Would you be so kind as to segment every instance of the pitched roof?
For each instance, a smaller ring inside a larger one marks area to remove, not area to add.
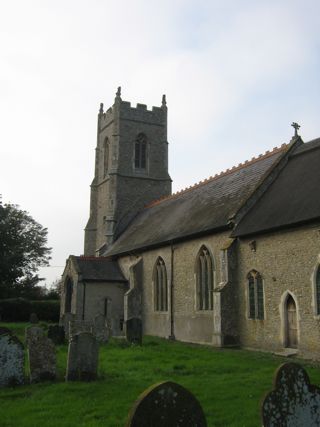
[[[123,275],[119,267],[117,262],[111,260],[104,257],[97,257],[75,256],[71,257],[75,264],[78,272],[81,276],[82,280],[89,281],[100,281],[121,282],[125,282],[127,281]]]
[[[302,145],[295,149],[289,157],[287,166],[281,170],[277,178],[270,187],[247,214],[239,223],[232,234],[234,236],[243,236],[272,230],[303,223],[309,221],[320,219],[320,199],[319,195],[320,177],[320,137]]]
[[[280,148],[276,148],[272,151],[230,169],[173,195],[152,203],[139,213],[119,238],[115,242],[105,255],[117,255],[131,252],[137,249],[152,247],[194,236],[211,231],[229,228],[229,221],[235,214],[279,159],[288,146],[284,143]]]

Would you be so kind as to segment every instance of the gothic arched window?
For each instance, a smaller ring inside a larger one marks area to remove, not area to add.
[[[208,249],[204,245],[200,250],[197,257],[196,264],[196,275],[197,297],[197,306],[198,310],[213,310],[213,303],[214,273],[213,275],[214,268],[214,264],[212,258]]]
[[[320,315],[320,264],[317,269],[315,281],[315,290],[316,308],[316,314],[319,315]]]
[[[154,295],[155,311],[168,311],[168,299],[167,278],[167,274],[165,264],[162,258],[160,256],[155,264],[153,276],[154,280]]]
[[[147,140],[146,136],[142,133],[139,133],[137,137],[135,143],[135,154],[134,161],[135,169],[145,170],[147,166]]]
[[[249,318],[254,319],[264,319],[264,304],[263,285],[263,281],[261,275],[257,271],[253,270],[247,275],[248,281],[248,288],[249,310]]]
[[[69,278],[68,277],[65,286],[65,313],[70,313],[71,311],[71,307],[73,288],[73,284],[71,279]]]
[[[109,141],[107,137],[104,141],[103,148],[103,177],[105,177],[108,171],[109,153]]]

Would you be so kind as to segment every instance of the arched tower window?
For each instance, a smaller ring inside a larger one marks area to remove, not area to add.
[[[105,177],[106,176],[108,171],[109,153],[109,141],[107,137],[104,141],[103,148],[103,177]]]
[[[253,270],[247,275],[248,282],[248,286],[249,308],[249,318],[254,319],[264,319],[264,304],[263,285],[263,281],[261,276],[259,272]]]
[[[214,277],[213,273],[214,269],[214,264],[212,258],[208,249],[204,245],[200,250],[197,257],[196,264],[196,275],[197,297],[197,306],[198,310],[213,310],[213,299]]]
[[[168,311],[168,296],[167,275],[166,268],[163,260],[160,256],[155,264],[153,276],[154,280],[154,305],[156,311]]]
[[[147,167],[147,139],[145,135],[146,134],[140,133],[137,137],[135,143],[135,154],[134,161],[135,169],[145,170]]]
[[[70,313],[71,311],[71,307],[73,288],[73,284],[71,279],[69,278],[68,277],[65,286],[65,313]]]
[[[316,314],[319,315],[320,315],[320,264],[317,269],[315,280],[315,290],[316,308]]]

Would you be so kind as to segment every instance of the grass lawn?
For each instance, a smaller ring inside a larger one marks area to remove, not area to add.
[[[124,427],[128,412],[137,397],[149,386],[160,381],[173,380],[189,389],[199,400],[204,410],[209,427],[218,426],[237,426],[256,427],[261,425],[259,413],[260,401],[263,395],[272,388],[272,380],[275,369],[286,360],[269,354],[239,350],[217,350],[209,347],[190,345],[177,342],[170,342],[156,337],[145,337],[142,347],[127,345],[125,341],[115,340],[100,348],[99,380],[91,383],[65,383],[64,378],[67,355],[67,346],[57,346],[59,377],[55,383],[44,383],[13,388],[0,389],[0,427],[98,427]],[[306,367],[312,383],[320,385],[320,368],[300,361]],[[7,324],[1,323],[0,326],[6,326],[14,330],[17,336],[24,341],[24,329],[27,324]]]

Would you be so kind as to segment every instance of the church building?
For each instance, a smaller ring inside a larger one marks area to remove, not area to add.
[[[229,169],[175,194],[171,193],[171,180],[168,171],[167,110],[165,95],[160,106],[149,109],[142,103],[133,108],[129,102],[122,101],[119,87],[113,106],[104,112],[103,103],[99,109],[94,177],[91,186],[90,215],[85,230],[84,256],[69,256],[62,278],[61,321],[71,315],[77,321],[93,321],[98,314],[104,315],[115,335],[122,335],[129,319],[141,319],[143,334],[220,347],[233,346],[276,352],[290,351],[302,357],[319,359],[320,345],[320,138],[304,143],[298,133],[298,125],[293,122],[294,135],[289,143]]]

